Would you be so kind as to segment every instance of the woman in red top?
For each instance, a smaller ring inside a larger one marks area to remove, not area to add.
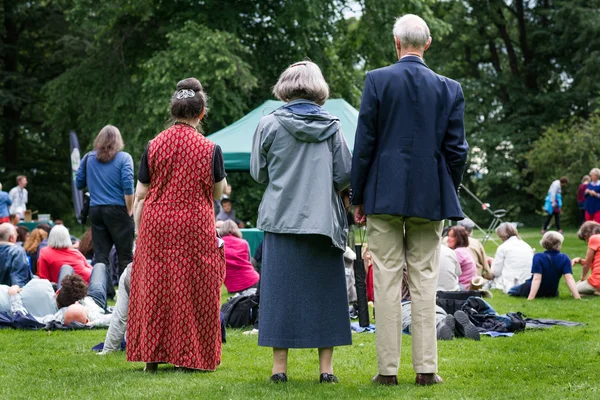
[[[220,229],[220,233],[225,244],[226,275],[224,283],[228,293],[233,294],[243,292],[251,288],[255,288],[260,278],[259,274],[253,267],[250,261],[249,243],[242,239],[242,234],[235,222],[231,220],[225,221]]]
[[[156,371],[158,363],[168,363],[185,368],[211,371],[216,369],[221,360],[220,299],[225,273],[224,254],[217,241],[213,199],[220,199],[226,183],[223,159],[221,149],[196,130],[206,110],[206,95],[199,81],[193,77],[179,82],[171,100],[171,115],[175,123],[150,141],[140,164],[136,194],[135,217],[138,228],[138,236],[131,275],[130,294],[127,329],[127,361],[146,362],[146,371]]]
[[[40,278],[45,279],[58,284],[58,279],[61,267],[65,265],[71,266],[75,273],[79,275],[89,284],[90,277],[92,270],[92,266],[90,266],[84,256],[77,250],[72,247],[71,239],[68,229],[62,225],[55,225],[48,236],[48,246],[41,250],[37,263],[37,271]]]

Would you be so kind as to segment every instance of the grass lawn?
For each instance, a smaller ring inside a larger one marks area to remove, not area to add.
[[[244,336],[240,330],[228,330],[222,364],[215,373],[188,373],[176,371],[170,366],[160,366],[156,375],[142,373],[142,364],[126,363],[124,352],[101,357],[90,351],[91,347],[104,340],[105,330],[65,332],[0,330],[0,399],[77,398],[190,398],[213,399],[294,398],[304,399],[427,398],[437,399],[526,398],[560,399],[567,398],[600,398],[598,371],[600,364],[600,298],[585,298],[579,301],[573,300],[563,281],[560,299],[527,301],[508,297],[496,290],[490,302],[499,312],[520,311],[531,317],[564,319],[582,322],[587,326],[572,328],[556,327],[549,330],[530,330],[510,338],[483,338],[480,342],[461,340],[438,342],[440,375],[446,380],[446,384],[428,388],[415,387],[411,359],[411,336],[403,335],[402,364],[399,374],[400,385],[396,387],[378,387],[369,382],[377,370],[374,334],[355,334],[353,346],[335,349],[335,372],[342,382],[337,385],[318,385],[318,362],[316,350],[291,350],[287,384],[275,385],[268,381],[271,371],[271,354],[269,349],[257,347],[257,336]],[[585,255],[585,244],[577,239],[573,231],[566,234],[565,251],[571,257]],[[540,251],[540,233],[536,230],[523,230],[523,238]],[[495,246],[487,244],[488,254],[494,254]],[[581,276],[580,268],[575,271],[576,280]]]

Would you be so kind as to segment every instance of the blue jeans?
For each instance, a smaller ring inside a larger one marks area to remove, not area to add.
[[[101,262],[94,265],[90,278],[90,282],[88,286],[88,296],[92,298],[99,307],[106,309],[107,295],[107,266]],[[65,276],[74,274],[74,271],[72,267],[68,265],[63,265],[60,270],[58,281],[58,290],[61,286],[62,280]]]

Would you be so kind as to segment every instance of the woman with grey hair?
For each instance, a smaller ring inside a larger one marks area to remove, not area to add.
[[[261,276],[259,345],[273,348],[274,363],[271,380],[277,382],[287,382],[287,361],[289,348],[319,348],[320,382],[338,382],[332,371],[333,347],[351,344],[343,255],[347,238],[347,222],[344,208],[339,192],[348,187],[350,182],[351,154],[341,130],[339,118],[331,115],[322,107],[329,95],[328,86],[318,66],[310,61],[302,61],[292,65],[282,73],[273,90],[276,97],[287,103],[261,119],[254,135],[250,171],[255,181],[268,185],[259,209],[258,228],[265,230]]]
[[[75,274],[80,275],[89,285],[92,268],[88,263],[86,259],[81,252],[73,248],[70,235],[68,229],[63,225],[55,225],[51,230],[48,239],[48,246],[43,248],[40,253],[37,263],[37,271],[40,278],[45,279],[57,284],[60,282],[59,278],[61,267],[65,265],[71,266]]]
[[[511,288],[508,292],[509,295],[514,296],[526,297],[530,300],[534,300],[537,297],[556,297],[559,295],[558,288],[561,276],[564,276],[566,283],[575,299],[580,298],[572,272],[572,267],[571,262],[568,256],[560,252],[565,237],[557,231],[548,231],[544,235],[540,243],[546,251],[543,253],[537,253],[533,257],[531,273],[534,275],[524,283]]]
[[[584,204],[585,212],[585,221],[594,221],[600,223],[600,168],[593,168],[590,172],[590,176],[591,180],[588,184],[587,188],[584,193],[586,199]]]
[[[531,276],[531,272],[533,249],[519,237],[517,229],[512,223],[503,223],[497,228],[496,233],[503,243],[498,248],[491,269],[493,281],[492,288],[500,289],[507,293],[512,287],[522,284]]]

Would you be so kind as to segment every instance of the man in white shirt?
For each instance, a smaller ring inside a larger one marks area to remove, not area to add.
[[[20,218],[24,218],[24,213],[26,209],[26,205],[28,201],[28,193],[25,188],[28,182],[26,176],[21,175],[16,178],[17,186],[10,190],[9,194],[12,204],[10,210],[10,214],[17,214]]]

